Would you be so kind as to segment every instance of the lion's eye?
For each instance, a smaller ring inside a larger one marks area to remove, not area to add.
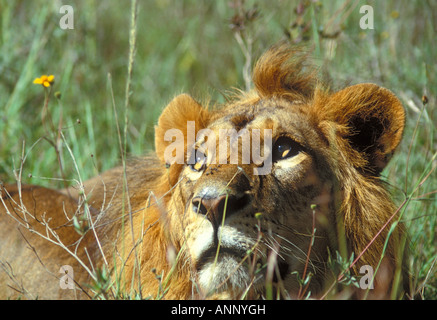
[[[274,162],[280,160],[286,159],[292,157],[296,155],[301,151],[302,151],[302,147],[300,144],[293,140],[287,137],[281,137],[276,140],[276,141],[273,147],[272,152],[272,161]]]
[[[197,172],[201,171],[205,169],[206,165],[207,156],[201,151],[199,149],[195,149],[197,150],[194,150],[195,154],[195,161],[194,163],[189,165],[192,170]]]

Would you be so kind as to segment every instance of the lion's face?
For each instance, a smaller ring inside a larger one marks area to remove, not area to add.
[[[296,285],[296,276],[291,273],[296,270],[301,276],[306,262],[311,264],[311,272],[322,272],[318,265],[322,262],[321,257],[313,257],[307,262],[307,254],[311,244],[313,231],[318,229],[315,252],[322,252],[318,248],[327,248],[327,240],[324,236],[320,222],[326,222],[330,199],[330,184],[326,172],[319,172],[322,167],[317,158],[318,149],[325,145],[319,134],[313,129],[303,113],[305,106],[298,103],[294,104],[284,100],[272,100],[259,101],[254,105],[236,105],[221,112],[211,115],[211,122],[197,134],[197,138],[192,149],[188,151],[188,157],[194,160],[182,167],[172,201],[174,206],[172,230],[184,230],[178,237],[184,239],[188,256],[197,273],[198,282],[204,291],[221,291],[232,289],[233,294],[242,292],[248,288],[257,288],[265,285],[267,278],[283,284],[288,289]],[[312,205],[318,205],[317,212],[324,212],[324,219],[314,217],[315,209]],[[262,155],[264,161],[253,161],[257,155]]]

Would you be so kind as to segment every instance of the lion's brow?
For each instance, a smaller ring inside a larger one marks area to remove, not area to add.
[[[230,120],[231,124],[232,123],[236,130],[239,130],[243,128],[254,119],[254,115],[253,114],[249,114],[245,113],[244,114],[240,114],[233,116]]]

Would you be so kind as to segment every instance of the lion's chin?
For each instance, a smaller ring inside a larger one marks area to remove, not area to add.
[[[255,289],[262,283],[261,278],[264,276],[256,275],[250,271],[246,264],[241,262],[242,259],[233,255],[223,254],[218,257],[216,262],[214,258],[204,264],[198,271],[198,283],[206,295],[228,292],[232,292],[233,295],[238,295],[250,289]]]

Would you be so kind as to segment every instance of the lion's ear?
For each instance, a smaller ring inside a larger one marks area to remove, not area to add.
[[[187,132],[193,134],[194,140],[198,130],[206,127],[208,119],[208,111],[204,108],[190,96],[186,94],[182,94],[175,97],[166,107],[159,118],[158,124],[155,128],[155,146],[156,152],[160,160],[168,164],[178,163],[183,164],[185,160],[187,149]]]
[[[390,91],[374,84],[361,84],[348,87],[332,95],[325,101],[325,105],[321,106],[326,120],[333,121],[340,125],[343,129],[340,134],[345,142],[346,140],[349,151],[347,156],[351,158],[355,158],[353,162],[359,166],[366,172],[374,174],[379,174],[387,164],[401,140],[405,122],[405,113],[401,103],[397,97]]]

